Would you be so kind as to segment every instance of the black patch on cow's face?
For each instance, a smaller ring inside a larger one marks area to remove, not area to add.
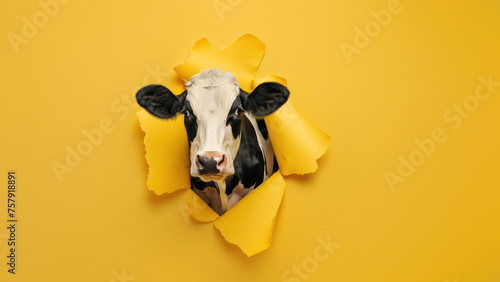
[[[197,118],[194,114],[191,106],[189,101],[185,100],[183,110],[180,112],[184,114],[184,123],[186,130],[189,143],[190,145],[196,136],[198,129]]]
[[[259,130],[260,131],[262,135],[265,140],[268,140],[268,130],[266,125],[264,119],[256,119]]]
[[[225,192],[228,196],[231,195],[235,187],[239,184],[240,180],[240,178],[236,173],[232,175],[225,178],[226,188]]]
[[[256,132],[252,124],[248,118],[243,115],[242,118],[242,129],[240,145],[239,149],[234,162],[235,164],[235,173],[232,179],[226,182],[230,187],[226,186],[226,193],[234,188],[239,181],[241,181],[244,187],[248,188],[252,186],[256,187],[263,183],[265,163],[262,150],[259,145]]]
[[[241,132],[241,117],[243,110],[241,106],[241,101],[238,96],[233,103],[228,114],[226,121],[226,126],[231,126],[232,132],[234,139],[237,139]]]

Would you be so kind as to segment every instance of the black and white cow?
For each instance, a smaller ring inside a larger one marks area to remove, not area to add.
[[[207,203],[216,212],[221,215],[249,193],[277,170],[278,166],[263,117],[274,112],[288,100],[289,90],[279,83],[271,82],[262,83],[250,93],[241,90],[234,74],[216,69],[207,69],[194,76],[185,84],[186,91],[176,96],[168,89],[161,85],[150,85],[143,88],[136,93],[137,103],[154,116],[164,119],[169,119],[183,113],[190,151],[190,171],[192,185],[191,189]]]

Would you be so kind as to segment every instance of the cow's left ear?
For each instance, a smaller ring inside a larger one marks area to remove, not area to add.
[[[283,85],[279,83],[273,82],[266,82],[259,85],[250,93],[248,93],[240,89],[240,98],[242,102],[243,109],[247,111],[256,116],[265,116],[271,114],[277,110],[287,101],[290,94],[289,90]]]

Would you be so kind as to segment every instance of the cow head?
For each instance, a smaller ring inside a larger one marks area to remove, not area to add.
[[[218,69],[207,69],[194,76],[185,84],[186,90],[179,95],[175,95],[168,89],[161,85],[150,85],[140,89],[136,95],[138,104],[154,116],[164,119],[174,118],[178,114],[183,114],[185,126],[189,143],[191,164],[190,169],[191,176],[200,177],[203,181],[220,180],[234,173],[234,166],[233,162],[239,148],[242,116],[243,112],[258,117],[262,117],[272,113],[285,103],[290,95],[287,88],[279,83],[271,82],[262,83],[250,93],[241,90],[235,76],[229,72],[224,72]]]

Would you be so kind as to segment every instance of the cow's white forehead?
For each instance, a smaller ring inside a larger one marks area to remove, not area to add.
[[[229,72],[224,72],[218,69],[207,69],[194,76],[185,84],[188,94],[186,98],[190,103],[194,113],[199,115],[206,113],[210,114],[227,115],[230,108],[239,93],[239,84],[233,74]],[[198,118],[202,118],[200,115]]]

